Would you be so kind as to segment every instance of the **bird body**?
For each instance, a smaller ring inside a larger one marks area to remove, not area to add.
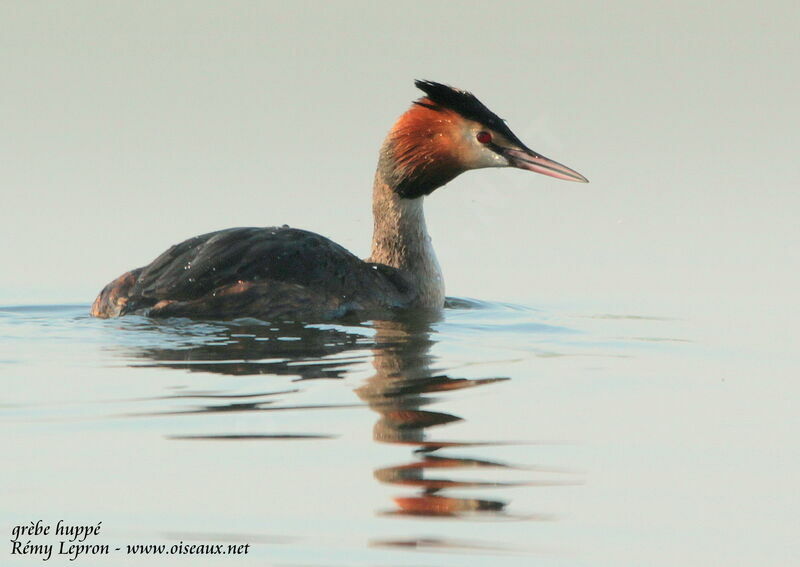
[[[381,147],[373,190],[374,227],[371,256],[363,261],[327,238],[308,231],[285,227],[233,228],[193,237],[168,249],[147,266],[127,272],[107,285],[96,298],[90,314],[99,318],[135,314],[156,317],[182,316],[206,318],[256,317],[264,319],[331,320],[353,313],[369,316],[397,308],[440,309],[444,303],[444,281],[427,231],[423,208],[424,197],[470,168],[514,166],[569,180],[586,181],[583,176],[526,148],[502,121],[471,94],[436,82],[416,81],[427,96],[415,102],[395,123]]]

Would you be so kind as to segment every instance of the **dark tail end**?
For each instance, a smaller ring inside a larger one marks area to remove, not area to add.
[[[128,302],[130,292],[143,268],[139,268],[125,273],[106,285],[97,297],[92,305],[90,313],[92,317],[105,318],[116,317],[122,315]]]

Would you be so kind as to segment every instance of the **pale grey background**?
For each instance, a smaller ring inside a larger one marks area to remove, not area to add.
[[[719,300],[721,312],[744,302],[785,307],[795,302],[800,172],[797,156],[800,12],[796,2],[595,2],[191,2],[0,2],[1,116],[0,303],[90,301],[105,283],[123,271],[147,263],[169,245],[193,235],[230,226],[289,224],[325,234],[362,256],[368,253],[371,225],[369,196],[378,146],[392,122],[418,94],[411,80],[423,77],[470,89],[505,119],[529,146],[586,174],[592,184],[579,185],[512,170],[469,172],[427,200],[428,219],[450,293],[489,299],[626,302],[652,297],[693,307]]]
[[[510,345],[500,360],[469,352],[464,367],[483,357],[492,376],[514,376],[525,395],[472,394],[446,406],[481,438],[503,429],[505,416],[526,415],[531,434],[587,441],[575,450],[589,472],[585,491],[524,491],[521,509],[559,511],[565,519],[531,528],[529,523],[447,525],[462,540],[472,533],[581,551],[593,565],[788,565],[798,556],[797,335],[800,42],[798,2],[362,2],[0,2],[0,304],[89,302],[106,282],[187,237],[223,227],[288,223],[324,234],[366,256],[371,233],[370,191],[378,146],[392,122],[418,95],[412,79],[427,78],[471,89],[535,149],[588,175],[590,185],[573,184],[516,170],[469,172],[427,200],[428,218],[450,294],[543,306],[546,314],[573,315],[591,339],[606,340],[610,321],[620,320],[624,349],[613,365],[592,357],[535,357]],[[71,436],[84,425],[34,420],[50,411],[82,411],[72,400],[91,400],[92,412],[106,412],[99,399],[147,399],[167,384],[161,370],[138,370],[134,381],[106,337],[74,355],[103,351],[90,363],[69,363],[73,345],[45,322],[19,327],[24,340],[8,340],[8,396],[43,434],[12,421],[7,453],[36,447],[8,471],[8,510],[56,515],[51,502],[72,502],[71,517],[97,518],[98,502],[132,501],[103,518],[111,530],[142,521],[141,530],[200,525],[220,510],[219,524],[268,533],[275,528],[337,539],[340,531],[374,535],[394,524],[372,524],[372,507],[384,494],[370,471],[398,458],[387,446],[364,452],[360,443],[270,449],[294,462],[356,460],[364,474],[330,485],[350,488],[326,496],[318,466],[275,468],[268,484],[272,515],[236,497],[265,481],[247,446],[223,456],[161,442],[102,420],[76,444]],[[485,333],[492,348],[504,339],[479,328],[462,330],[454,313],[447,345],[460,357],[458,332]],[[643,341],[667,337],[638,357],[629,336],[641,327]],[[220,388],[209,374],[195,374],[192,387]],[[301,412],[295,422],[312,428],[330,423]],[[128,480],[142,478],[149,497],[128,490]],[[164,483],[149,468],[171,459]],[[370,430],[373,418],[363,414],[351,430]],[[78,320],[100,336],[111,327]],[[309,389],[325,400],[339,390]]]

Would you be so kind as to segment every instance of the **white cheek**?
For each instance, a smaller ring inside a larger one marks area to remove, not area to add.
[[[506,167],[510,165],[507,159],[486,147],[481,146],[476,153],[475,160],[475,168],[502,167]]]

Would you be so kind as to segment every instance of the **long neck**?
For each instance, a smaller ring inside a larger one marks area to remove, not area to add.
[[[427,231],[423,209],[423,197],[411,199],[400,197],[387,180],[386,167],[379,167],[375,179],[373,193],[373,206],[374,228],[371,254],[368,261],[392,266],[405,272],[417,289],[417,298],[415,302],[419,307],[442,308],[444,301],[444,285],[440,267],[434,253],[430,237]]]

